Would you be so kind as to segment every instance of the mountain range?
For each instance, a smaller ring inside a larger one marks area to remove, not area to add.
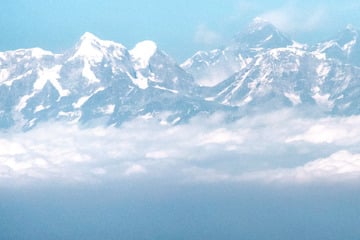
[[[250,111],[269,111],[284,108],[310,109],[322,114],[337,115],[349,115],[360,114],[360,52],[359,31],[350,25],[332,39],[312,45],[298,43],[267,21],[257,18],[244,31],[236,35],[226,47],[207,51],[199,51],[180,65],[152,41],[142,41],[130,50],[118,43],[101,39],[90,33],[85,33],[73,48],[59,54],[37,48],[0,52],[0,128],[7,129],[12,128],[26,130],[31,129],[41,122],[54,121],[63,121],[77,123],[88,127],[102,125],[119,126],[126,121],[136,118],[155,119],[162,124],[179,124],[187,121],[197,114],[209,114],[219,111],[225,112],[235,120]]]

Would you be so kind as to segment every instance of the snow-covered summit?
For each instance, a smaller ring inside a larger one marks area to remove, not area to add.
[[[360,49],[359,34],[360,34],[359,30],[352,25],[349,24],[344,30],[339,32],[338,35],[331,39],[317,44],[315,48],[317,52],[324,54],[329,58],[353,64],[360,67]]]
[[[151,58],[156,52],[158,48],[155,42],[154,42],[150,40],[146,40],[136,44],[134,48],[129,51],[129,52],[133,59],[136,64],[136,68],[141,69],[143,69],[147,67]]]
[[[336,42],[341,46],[343,46],[350,43],[351,42],[356,42],[358,38],[359,34],[359,32],[354,26],[349,24],[343,31],[339,33],[338,37],[336,38]]]
[[[255,18],[249,25],[246,31],[240,33],[235,37],[235,41],[239,44],[244,48],[271,48],[286,47],[292,45],[293,41],[284,33],[279,30],[279,29],[269,22],[261,18]]]
[[[0,53],[0,61],[1,59],[5,60],[7,58],[27,57],[30,58],[40,59],[46,56],[54,56],[55,54],[50,51],[37,47],[33,48],[12,50]]]
[[[252,21],[248,26],[247,30],[249,33],[253,32],[260,31],[264,28],[268,26],[274,26],[271,23],[263,18],[259,17],[255,17]]]
[[[249,25],[246,30],[236,35],[231,43],[223,49],[216,49],[209,51],[200,51],[185,61],[181,66],[195,77],[196,82],[202,86],[214,86],[244,68],[253,60],[255,56],[267,50],[279,48],[285,48],[289,47],[294,48],[304,48],[304,46],[293,41],[273,25],[269,22],[261,18],[255,18]]]
[[[140,42],[131,50],[116,42],[101,39],[91,33],[85,33],[74,47],[62,54],[55,54],[38,48],[17,50],[0,53],[0,128],[18,127],[29,130],[41,121],[63,120],[90,126],[101,124],[118,126],[125,121],[144,116],[148,119],[156,119],[163,123],[176,124],[184,121],[199,113],[211,113],[217,111],[230,111],[234,119],[252,108],[263,111],[285,107],[307,108],[308,106],[319,108],[321,112],[339,114],[360,114],[360,83],[360,45],[358,39],[358,31],[352,27],[347,27],[341,34],[329,41],[310,47],[295,42],[270,23],[262,19],[254,19],[247,30],[242,33],[227,46],[209,51],[199,51],[180,66],[153,42],[148,40]]]
[[[92,33],[88,32],[85,32],[80,38],[80,40],[81,42],[86,41],[101,41],[97,36]]]
[[[92,33],[88,32],[85,32],[80,38],[79,43],[78,41],[77,46],[93,44],[94,45],[100,45],[104,47],[108,47],[115,46],[122,48],[126,48],[121,44],[110,40],[105,40],[101,39]]]
[[[102,40],[93,34],[88,32],[85,32],[81,37],[79,41],[76,45],[73,53],[69,60],[72,60],[80,57],[81,58],[86,58],[96,62],[100,62],[103,58],[105,56],[106,56],[110,48],[114,49],[119,52],[121,53],[118,54],[122,55],[122,54],[126,49],[122,44],[107,40]]]
[[[138,43],[130,52],[121,44],[107,40],[103,40],[91,33],[84,33],[75,46],[62,54],[53,54],[37,48],[33,49],[23,49],[0,53],[0,128],[17,127],[30,130],[40,122],[51,120],[62,120],[90,125],[96,124],[109,125],[119,125],[125,120],[144,115],[159,119],[163,122],[176,123],[189,117],[191,113],[201,111],[202,99],[194,99],[190,94],[195,88],[192,76],[184,71],[168,54],[159,50],[156,44],[149,40]]]

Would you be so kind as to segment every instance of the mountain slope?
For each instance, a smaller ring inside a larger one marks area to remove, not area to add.
[[[194,75],[195,79],[200,76],[205,78],[204,83],[208,75],[213,75],[217,67],[231,65],[229,61],[230,57],[212,59],[208,57],[212,52],[230,52],[233,56],[237,54],[247,61],[237,60],[240,67],[227,72],[229,76],[224,79],[219,79],[216,85],[203,88],[203,97],[210,101],[218,102],[225,105],[247,109],[259,108],[263,110],[272,110],[284,107],[316,107],[320,112],[335,114],[359,114],[358,102],[359,88],[359,68],[357,64],[357,39],[358,33],[356,29],[347,27],[339,36],[332,40],[309,47],[291,40],[269,23],[256,18],[249,26],[248,31],[237,36],[236,42],[222,50],[216,50],[205,53],[197,54],[185,62],[182,66]],[[337,52],[330,48],[336,46]],[[220,74],[219,78],[225,76]]]
[[[180,65],[187,71],[193,75],[197,83],[203,86],[213,86],[221,82],[237,72],[245,68],[253,59],[257,54],[265,50],[270,49],[290,46],[296,43],[290,39],[273,25],[271,23],[257,17],[253,22],[249,24],[247,30],[241,33],[237,34],[229,45],[222,49],[217,49],[210,51],[200,51]]]
[[[107,125],[119,126],[125,121],[136,118],[155,119],[163,124],[176,124],[188,121],[192,117],[200,113],[212,113],[218,111],[228,112],[231,117],[235,119],[252,110],[261,111],[270,111],[286,107],[315,110],[323,114],[344,114],[351,115],[360,113],[360,61],[358,35],[358,30],[349,26],[334,39],[310,46],[292,40],[270,23],[256,18],[243,33],[238,34],[228,46],[210,51],[200,51],[183,63],[179,65],[153,42],[148,40],[138,43],[130,50],[121,44],[112,41],[102,40],[90,33],[85,33],[74,47],[61,54],[57,54],[37,48],[9,51],[0,53],[0,128],[31,129],[40,122],[51,121],[64,121],[82,124],[86,126]]]
[[[129,51],[122,45],[114,42],[101,40],[90,33],[85,33],[80,39],[76,46],[63,54],[55,54],[39,49],[31,49],[0,53],[1,68],[0,89],[2,99],[0,106],[0,121],[2,129],[12,126],[22,127],[29,129],[41,121],[55,120],[78,121],[88,124],[96,123],[119,124],[124,120],[143,115],[161,118],[160,112],[169,111],[165,119],[159,120],[173,122],[175,117],[181,119],[190,111],[201,111],[201,106],[209,104],[205,100],[191,96],[192,92],[196,90],[192,76],[184,71],[175,61],[164,52],[158,49],[155,43],[148,41],[141,42]],[[184,104],[174,104],[170,106],[170,102],[184,102]]]

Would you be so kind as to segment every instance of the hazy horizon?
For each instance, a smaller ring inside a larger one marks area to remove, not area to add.
[[[5,0],[2,4],[2,13],[0,17],[0,30],[5,33],[0,40],[0,51],[37,47],[59,53],[73,47],[83,33],[91,32],[103,39],[113,40],[122,44],[130,49],[137,43],[144,40],[154,40],[160,48],[167,52],[180,63],[191,56],[198,50],[207,50],[223,46],[237,33],[243,31],[250,22],[256,17],[262,17],[299,42],[310,43],[326,40],[334,36],[349,24],[359,28],[360,17],[357,13],[360,9],[360,5],[357,1],[351,0],[341,2],[324,0],[313,2],[289,0],[280,0],[265,2],[259,0],[253,1],[233,0],[224,2],[219,0],[190,2],[186,1],[159,1],[155,3],[145,0],[122,2],[112,0],[104,2],[96,0],[91,2],[80,0],[70,2],[44,1],[37,0],[29,2],[24,0],[16,1]]]
[[[287,35],[297,41],[311,43],[335,36],[349,24],[360,28],[360,3],[354,0],[334,1],[262,0],[160,1],[106,1],[4,0],[1,5],[0,24],[0,51],[38,47],[58,53],[74,47],[83,33],[90,32],[102,39],[115,41],[125,46],[95,39],[90,33],[74,50],[60,56],[37,50],[0,53],[0,240],[69,240],[76,239],[173,240],[239,240],[357,240],[360,235],[359,221],[360,217],[360,56],[359,31],[349,31],[341,38],[311,48],[288,40]],[[236,45],[225,45],[234,35],[243,30],[257,16],[277,26],[286,36],[268,25],[262,25]],[[129,51],[136,43],[149,39],[157,43],[159,48],[180,62],[193,55],[196,51],[228,46],[225,51],[213,51],[200,54],[180,66],[148,40]]]

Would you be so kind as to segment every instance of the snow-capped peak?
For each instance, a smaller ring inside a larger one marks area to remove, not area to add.
[[[47,56],[56,55],[50,51],[37,47],[33,48],[25,49],[20,49],[3,52],[1,53],[2,57],[2,58],[6,58],[6,56],[23,56],[25,55],[30,56],[33,58],[40,59],[45,56]]]
[[[89,32],[85,32],[81,37],[79,42],[77,45],[91,44],[107,48],[113,46],[115,46],[119,48],[125,49],[125,48],[122,44],[108,40],[103,40],[98,37],[95,35]]]
[[[250,23],[246,31],[239,34],[235,37],[235,41],[241,45],[246,48],[263,48],[267,49],[272,48],[285,47],[293,45],[293,41],[289,38],[272,24],[264,19],[257,17]]]
[[[260,31],[266,26],[272,26],[272,24],[268,21],[260,17],[255,17],[257,18],[254,18],[252,22],[249,25],[249,29],[248,27],[249,32],[253,32]]]
[[[357,44],[358,41],[357,41],[359,33],[357,29],[351,25],[347,25],[346,29],[341,32],[335,41],[342,49],[344,52],[345,50],[346,55],[350,55],[353,47]]]
[[[84,57],[89,58],[97,62],[101,61],[104,55],[102,51],[101,50],[101,40],[93,34],[88,32],[85,32],[81,37],[75,48],[75,52],[73,56],[68,60],[70,60],[74,59],[78,57]]]
[[[357,30],[352,24],[348,24],[346,27],[346,30],[348,30],[354,33],[358,32],[357,31]]]
[[[129,52],[136,65],[137,69],[142,69],[146,68],[149,64],[149,61],[153,55],[154,55],[157,50],[157,46],[155,42],[149,40],[145,40],[136,44],[134,48],[131,50]]]
[[[106,54],[107,53],[107,49],[111,47],[115,47],[116,49],[120,49],[121,51],[126,49],[124,46],[118,43],[111,41],[106,40],[102,40],[93,34],[88,32],[85,32],[81,37],[79,42],[77,43],[75,48],[75,52],[71,58],[68,60],[76,59],[74,58],[81,57],[85,57],[92,60],[96,62],[100,62]]]
[[[347,25],[346,29],[345,30],[341,32],[337,40],[341,46],[357,38],[359,34],[357,29],[351,25]]]
[[[80,40],[81,42],[86,41],[100,41],[100,39],[96,36],[93,34],[89,32],[85,32],[81,37]]]

